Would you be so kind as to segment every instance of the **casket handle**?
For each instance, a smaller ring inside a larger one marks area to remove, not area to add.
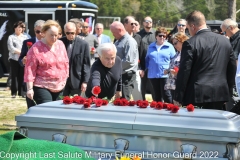
[[[239,149],[239,143],[228,143],[226,146],[226,150],[227,150],[225,154],[224,153],[224,158],[228,158],[228,160],[239,160],[240,157],[238,149]]]
[[[66,143],[67,137],[66,135],[58,133],[54,134],[52,136],[52,141],[63,143]]]
[[[125,139],[119,138],[120,139],[115,139],[114,142],[115,151],[118,152],[122,153],[121,154],[125,152],[125,149],[126,151],[129,147],[129,141]]]
[[[28,137],[28,128],[26,127],[19,127],[18,130],[18,132],[22,134],[22,135],[26,135],[24,136]]]
[[[196,153],[197,147],[191,144],[184,144],[182,145],[181,146],[181,152],[184,153],[186,153],[184,155],[187,153],[187,155],[194,155],[192,154]],[[193,157],[190,158],[191,160]],[[188,159],[189,159],[189,157],[187,157]]]

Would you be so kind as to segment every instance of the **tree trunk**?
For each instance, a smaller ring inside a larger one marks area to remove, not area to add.
[[[228,0],[228,17],[235,21],[236,21],[236,0]]]

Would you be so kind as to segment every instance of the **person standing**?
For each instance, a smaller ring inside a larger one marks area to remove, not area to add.
[[[86,91],[87,85],[88,79],[89,81],[90,71],[90,62],[89,47],[88,43],[76,36],[76,26],[73,22],[69,22],[65,24],[64,29],[65,35],[67,36],[60,39],[64,44],[66,48],[69,60],[69,77],[67,80],[67,82],[62,95],[67,96],[76,94],[81,95],[81,93]]]
[[[238,62],[240,50],[240,31],[238,27],[238,23],[234,21],[231,19],[225,19],[222,23],[220,27],[224,35],[224,36],[228,37],[232,46],[234,54],[236,61]],[[234,106],[235,101],[234,100],[232,97],[234,96],[239,97],[240,93],[240,77],[239,64],[237,63],[238,67],[237,65],[237,70],[235,80],[235,85],[232,90],[231,88],[230,91],[230,97],[231,97],[230,101],[226,103],[226,108],[228,111],[232,109]],[[239,94],[234,94],[234,92],[236,92]]]
[[[199,11],[193,11],[188,15],[186,19],[189,32],[192,37],[188,40],[183,43],[181,55],[180,66],[176,82],[176,88],[175,93],[174,104],[179,106],[181,105],[186,106],[184,105],[192,104],[200,107],[204,109],[212,109],[223,110],[223,106],[225,102],[229,101],[229,90],[234,84],[234,79],[236,71],[236,64],[232,49],[228,39],[221,35],[213,33],[210,29],[207,28],[206,23],[205,16]]]
[[[115,45],[117,49],[117,56],[121,57],[122,63],[122,97],[128,99],[126,100],[130,100],[134,86],[134,82],[136,79],[136,74],[138,67],[138,58],[139,60],[138,51],[138,47],[137,43],[126,31],[122,23],[115,21],[110,25],[110,29],[112,33],[116,40]]]
[[[136,41],[138,45],[138,57],[141,57],[143,50],[143,48],[142,39],[140,35],[134,33],[135,27],[136,27],[136,23],[134,17],[130,16],[127,16],[124,20],[124,26],[129,35],[133,37]],[[134,87],[132,95],[134,100],[142,100],[141,85],[141,77],[145,76],[144,75],[144,70],[146,69],[141,67],[140,63],[137,64],[139,64],[138,69],[136,73],[136,79],[134,85]],[[140,62],[140,60],[137,61]],[[145,67],[145,65],[143,66]]]
[[[106,43],[110,43],[111,41],[110,37],[104,34],[103,35],[104,27],[102,23],[97,23],[95,26],[95,34],[96,32],[95,36],[97,37],[98,41],[99,44]]]
[[[41,32],[43,24],[46,22],[42,20],[38,20],[34,23],[34,27],[35,37],[33,37],[24,41],[23,44],[21,51],[21,52],[20,56],[18,60],[19,64],[23,67],[25,67],[27,57],[26,56],[28,51],[32,45],[36,42],[37,42],[43,38],[43,36]],[[35,105],[33,101],[26,96],[27,107],[29,108]],[[26,83],[24,83],[24,90],[26,93]],[[29,45],[30,43],[31,45],[31,46]]]
[[[152,18],[148,16],[144,18],[143,27],[145,27],[136,34],[138,34],[142,37],[142,41],[144,48],[142,53],[143,53],[139,59],[140,59],[140,64],[145,70],[144,75],[141,80],[141,87],[143,100],[147,100],[146,99],[145,97],[147,84],[149,84],[151,94],[153,99],[155,99],[155,97],[153,87],[151,83],[150,84],[148,77],[147,79],[148,71],[146,67],[145,69],[145,59],[149,45],[154,42],[156,41],[155,32],[155,31],[152,27]]]
[[[58,40],[59,25],[56,21],[52,20],[47,20],[44,24],[41,31],[44,38],[34,44],[30,49],[27,54],[27,60],[25,65],[24,80],[27,85],[27,95],[30,100],[35,100],[36,104],[40,104],[57,100],[60,100],[60,96],[62,95],[63,88],[65,87],[67,79],[69,75],[69,62],[66,50],[64,45],[62,41]]]
[[[91,63],[92,65],[95,60],[96,58],[97,60],[98,56],[96,52],[96,48],[97,48],[99,44],[98,45],[98,41],[97,37],[92,34],[89,33],[89,24],[86,22],[84,22],[82,27],[82,31],[80,35],[80,36],[84,37],[84,39],[89,45],[89,51],[91,52],[89,52],[91,60]]]
[[[115,94],[115,98],[120,98],[121,96],[122,84],[122,70],[119,68],[122,68],[122,64],[121,59],[117,56],[116,55],[117,50],[115,45],[111,43],[103,43],[98,47],[97,51],[99,55],[99,59],[95,61],[93,65],[92,65],[90,77],[87,87],[86,96],[89,97],[94,96],[92,92],[92,89],[97,86],[101,87],[101,91],[97,98],[103,98],[108,97],[106,98],[111,99]]]
[[[23,46],[23,41],[30,38],[25,34],[22,33],[23,22],[21,21],[19,21],[13,24],[15,25],[13,26],[14,30],[14,34],[13,34],[8,37],[8,41],[7,43],[9,52],[9,56],[11,73],[11,92],[12,98],[15,98],[17,94],[20,96],[21,96],[23,80],[23,69],[18,62],[19,57],[21,52],[22,44]]]
[[[147,54],[145,59],[146,65],[146,69],[148,69],[148,73],[147,77],[149,78],[151,83],[154,88],[154,92],[155,96],[154,101],[163,101],[167,103],[172,103],[172,97],[169,89],[164,89],[168,76],[164,74],[164,70],[168,69],[170,64],[170,62],[174,57],[176,53],[174,47],[170,43],[166,41],[167,34],[167,30],[163,27],[158,27],[156,30],[155,34],[156,38],[156,42],[151,43],[148,48]]]

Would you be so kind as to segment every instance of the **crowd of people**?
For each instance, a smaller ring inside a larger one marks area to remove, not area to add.
[[[14,24],[14,33],[9,38],[8,42],[10,65],[11,63],[11,94],[13,98],[17,95],[21,95],[21,85],[25,83],[26,99],[29,108],[37,104],[58,100],[60,95],[72,95],[76,94],[89,97],[94,96],[92,92],[94,87],[100,86],[101,92],[97,97],[102,98],[106,97],[109,99],[122,97],[127,99],[142,100],[146,100],[146,87],[149,86],[152,97],[154,101],[162,101],[180,106],[191,104],[206,109],[231,110],[230,103],[234,86],[240,94],[240,66],[236,67],[240,50],[240,33],[237,23],[230,19],[225,19],[220,27],[224,35],[219,34],[219,32],[212,31],[207,27],[205,17],[200,11],[193,11],[184,19],[180,19],[177,23],[177,27],[178,31],[170,36],[165,27],[158,27],[154,30],[152,18],[148,16],[144,18],[142,30],[133,16],[127,16],[122,23],[118,21],[113,22],[109,27],[115,40],[112,42],[109,36],[103,34],[104,25],[100,23],[95,24],[95,34],[89,34],[89,24],[77,18],[70,19],[64,26],[63,32],[58,22],[52,20],[44,21],[38,19],[34,25],[35,37],[30,38],[27,34],[23,32],[23,22],[19,21]],[[64,32],[65,36],[61,37]]]

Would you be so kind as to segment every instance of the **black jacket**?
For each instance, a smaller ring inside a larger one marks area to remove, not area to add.
[[[29,49],[28,50],[27,42],[32,42],[33,45],[36,41],[36,37],[33,37],[29,39],[23,41],[23,43],[20,56],[18,60],[19,63],[23,68],[24,66],[22,62],[22,59],[26,56]]]
[[[176,81],[175,100],[185,105],[192,103],[193,105],[197,103],[220,102],[225,102],[229,100],[229,86],[230,88],[234,85],[236,70],[236,64],[231,45],[228,39],[221,35],[213,33],[209,29],[205,29],[200,31],[194,36],[189,39],[183,43],[181,55],[180,66]]]
[[[80,88],[82,83],[84,82],[87,83],[89,79],[90,75],[90,54],[89,47],[88,43],[83,40],[79,39],[81,38],[76,37],[74,42],[72,52],[71,57],[69,61],[69,76],[73,88],[71,89],[78,89]],[[69,42],[66,37],[63,37],[59,40],[62,40],[67,50],[67,49]]]
[[[230,38],[230,42],[232,46],[234,53],[234,55],[237,61],[238,57],[238,56],[240,52],[240,30],[238,31],[231,37]]]

